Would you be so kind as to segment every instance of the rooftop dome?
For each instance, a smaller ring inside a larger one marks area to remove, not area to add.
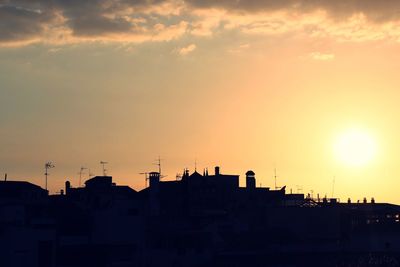
[[[247,176],[252,175],[254,176],[256,174],[251,170],[247,171],[246,174]]]

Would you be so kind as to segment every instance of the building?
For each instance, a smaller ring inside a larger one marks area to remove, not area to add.
[[[239,187],[239,175],[223,174],[218,166],[213,174],[184,171],[181,178],[173,181],[163,181],[159,172],[150,172],[147,177],[150,186],[138,192],[129,187],[116,185],[110,176],[97,176],[86,181],[84,187],[73,188],[67,180],[64,193],[48,196],[47,191],[27,182],[0,182],[0,266],[105,266],[248,266],[339,266],[343,263],[347,266],[366,266],[371,259],[385,266],[396,266],[400,261],[400,207],[396,205],[365,200],[361,203],[341,202],[336,199],[319,198],[315,199],[308,195],[287,193],[285,187],[275,190],[265,187],[258,187],[254,171],[246,171],[246,187]]]

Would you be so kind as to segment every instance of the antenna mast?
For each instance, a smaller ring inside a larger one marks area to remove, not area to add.
[[[333,176],[332,189],[332,199],[334,195],[335,179],[335,176]]]
[[[161,160],[162,160],[159,155],[157,159],[156,158],[156,163],[153,163],[153,164],[158,166],[158,171],[160,175],[161,178]]]
[[[107,169],[105,169],[105,165],[109,163],[108,162],[102,161],[100,161],[100,163],[102,166],[103,172],[103,176],[106,176]]]
[[[160,177],[160,179],[163,178],[167,177],[167,175],[162,175],[161,172],[162,171],[161,164],[162,159],[160,157],[160,155],[154,164],[158,166],[158,170]]]
[[[47,186],[48,174],[49,176],[48,170],[55,167],[55,166],[52,162],[48,161],[50,162],[46,162],[45,165],[45,188],[47,191]]]
[[[138,174],[145,175],[145,188],[149,187],[148,186],[148,182],[147,182],[149,178],[148,177],[148,172],[142,172],[144,173],[140,173]]]
[[[157,164],[159,168],[159,174],[161,178],[161,159],[159,155]]]
[[[303,189],[301,185],[296,185],[297,192],[298,194],[303,192]]]
[[[88,168],[81,166],[79,174],[79,187],[81,187],[81,183],[82,175],[84,171],[85,170]]]
[[[278,189],[277,184],[277,173],[276,175],[277,172],[275,167],[274,169],[274,175],[275,189],[276,191]]]

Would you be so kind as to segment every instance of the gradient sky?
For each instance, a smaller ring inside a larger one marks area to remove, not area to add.
[[[139,190],[144,187],[144,177],[138,173],[158,169],[153,163],[160,154],[164,173],[171,179],[186,166],[193,171],[195,159],[200,172],[207,166],[212,173],[214,165],[220,165],[222,173],[241,174],[241,184],[248,169],[254,170],[260,185],[274,187],[274,167],[278,173],[278,185],[285,185],[295,193],[300,186],[304,191],[332,195],[332,181],[335,176],[334,195],[343,201],[374,197],[379,202],[400,202],[400,104],[400,2],[396,0],[285,0],[281,1],[265,0],[190,0],[186,1],[164,0],[0,0],[0,173],[7,173],[11,180],[27,180],[44,186],[44,162],[51,160],[56,164],[48,180],[51,193],[59,191],[67,178],[77,187],[80,166],[89,167],[94,174],[101,174],[100,160],[108,161],[109,172],[118,184],[127,184]],[[377,154],[367,165],[350,168],[334,157],[333,148],[337,136],[353,128],[361,129],[376,140]]]

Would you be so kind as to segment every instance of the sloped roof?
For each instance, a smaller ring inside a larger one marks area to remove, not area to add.
[[[202,178],[203,176],[199,173],[196,171],[194,172],[188,177],[193,178]]]

